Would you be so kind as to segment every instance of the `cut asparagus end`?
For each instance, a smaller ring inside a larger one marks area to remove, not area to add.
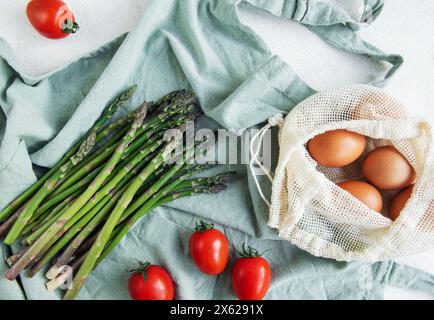
[[[61,286],[65,284],[68,279],[68,278],[72,276],[72,269],[68,269],[68,270],[62,273],[58,276],[50,281],[46,283],[46,287],[48,292],[52,292],[57,289]]]
[[[64,267],[60,267],[55,264],[48,270],[46,274],[46,278],[50,279],[51,280],[55,279],[61,272],[63,268]]]

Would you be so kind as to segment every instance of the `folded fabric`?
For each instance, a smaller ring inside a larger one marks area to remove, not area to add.
[[[4,113],[2,123],[2,144],[0,150],[0,206],[4,206],[36,180],[31,164],[46,167],[52,166],[73,143],[90,128],[108,102],[127,86],[137,83],[140,89],[124,110],[132,110],[145,100],[153,100],[172,90],[190,87],[197,93],[203,109],[213,126],[222,126],[240,134],[247,134],[246,129],[262,122],[278,112],[288,112],[301,101],[314,93],[279,57],[272,55],[262,40],[239,20],[238,7],[240,3],[261,8],[281,17],[302,23],[333,45],[345,50],[391,64],[387,79],[394,73],[402,62],[401,56],[387,54],[361,40],[355,32],[361,24],[368,23],[381,11],[382,1],[365,1],[365,9],[361,19],[356,19],[331,2],[290,0],[262,1],[212,0],[153,1],[137,27],[127,35],[51,75],[40,78],[30,77],[13,71],[10,53],[0,38],[0,55],[8,60],[0,60],[0,104]],[[120,244],[92,274],[78,297],[82,299],[127,299],[128,270],[140,259],[163,265],[173,275],[178,299],[234,299],[230,283],[231,261],[224,274],[218,277],[203,276],[194,266],[188,251],[188,239],[196,220],[200,218],[215,222],[217,228],[225,232],[231,244],[240,245],[245,242],[262,251],[268,249],[266,256],[272,266],[273,280],[267,299],[377,299],[382,297],[384,285],[391,283],[433,292],[434,276],[389,262],[367,264],[338,262],[311,256],[278,237],[275,231],[267,226],[268,209],[259,196],[245,165],[229,166],[240,173],[240,179],[228,190],[217,195],[181,199],[165,207],[156,209],[153,214],[141,220]],[[22,292],[16,284],[0,280],[0,299],[52,299],[61,297],[61,292],[46,293],[43,274],[29,280],[24,273],[21,277]],[[221,171],[229,168],[222,165],[213,170]],[[1,261],[0,272],[7,268]],[[263,188],[270,190],[264,179]]]

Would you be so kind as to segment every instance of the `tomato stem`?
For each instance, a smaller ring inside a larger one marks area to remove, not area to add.
[[[141,273],[145,282],[147,278],[147,269],[149,268],[150,264],[150,262],[146,262],[144,263],[140,261],[137,261],[139,265],[139,267],[135,269],[130,270],[128,271],[134,273],[138,274]]]
[[[265,252],[260,253],[256,248],[246,245],[246,243],[243,243],[242,248],[242,250],[238,250],[236,247],[235,250],[237,254],[238,255],[243,258],[254,258],[263,256],[263,255]]]
[[[196,226],[195,230],[198,232],[203,232],[205,231],[214,229],[214,224],[209,224],[201,220],[196,222]]]
[[[73,33],[71,34],[78,32],[80,28],[78,24],[78,23],[75,22],[68,18],[68,19],[65,20],[62,26],[62,32],[67,33]]]

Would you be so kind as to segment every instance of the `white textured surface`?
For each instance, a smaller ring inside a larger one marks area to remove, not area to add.
[[[66,1],[73,11],[80,26],[80,32],[60,40],[53,40],[42,37],[32,27],[26,17],[25,10],[28,0],[0,0],[0,37],[6,40],[15,53],[14,57],[22,72],[31,76],[39,76],[62,66],[66,63],[94,50],[133,28],[141,17],[150,0],[129,0],[120,2],[119,0],[72,0]]]
[[[150,0],[130,0],[121,2],[117,0],[69,0],[68,2],[75,12],[82,29],[80,33],[60,41],[53,41],[40,37],[27,22],[24,11],[27,0],[1,0],[0,5],[0,37],[7,39],[15,54],[16,59],[28,75],[40,75],[63,65],[94,49],[129,30],[136,24]],[[373,26],[361,32],[365,39],[386,51],[403,54],[405,61],[404,65],[388,86],[387,90],[405,103],[413,114],[434,122],[434,100],[432,96],[432,86],[434,78],[434,38],[430,33],[434,28],[434,20],[432,16],[434,9],[434,1],[430,0],[409,1],[405,0],[388,0],[382,13]],[[249,25],[264,38],[269,47],[291,65],[297,73],[316,89],[320,90],[355,82],[367,82],[378,76],[378,65],[363,58],[354,56],[332,48],[301,26],[253,11],[243,14],[243,21]],[[434,250],[402,259],[400,262],[434,273]],[[385,299],[434,299],[431,296],[396,288],[387,288]],[[329,0],[335,2],[346,3],[345,7],[357,14],[357,7],[355,1]]]

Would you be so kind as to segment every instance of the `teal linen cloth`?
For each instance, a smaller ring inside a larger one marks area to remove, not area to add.
[[[138,83],[139,91],[120,113],[132,110],[144,100],[153,100],[174,89],[192,87],[199,97],[209,125],[225,127],[241,135],[247,128],[260,124],[278,112],[287,113],[302,100],[315,93],[278,56],[274,56],[259,37],[239,20],[239,6],[255,6],[283,18],[300,22],[333,46],[391,65],[386,79],[394,73],[403,61],[400,56],[386,54],[362,40],[356,33],[361,24],[370,23],[380,12],[384,2],[373,0],[365,1],[366,9],[361,21],[356,21],[340,8],[329,3],[312,0],[252,0],[248,1],[230,0],[157,0],[152,3],[135,29],[127,35],[61,69],[38,78],[20,72],[6,43],[0,38],[0,102],[2,112],[0,116],[0,207],[4,206],[35,181],[35,170],[54,165],[74,142],[91,127],[105,106],[127,86]],[[176,298],[181,299],[234,299],[229,279],[233,258],[224,274],[217,277],[204,276],[194,266],[188,251],[188,240],[196,220],[200,218],[214,222],[217,228],[225,232],[231,244],[241,245],[244,241],[260,250],[272,249],[265,254],[272,267],[273,279],[267,299],[382,299],[383,288],[387,283],[434,293],[434,277],[415,269],[388,262],[365,264],[340,262],[314,257],[277,237],[276,232],[267,226],[268,209],[260,199],[246,165],[221,166],[213,171],[238,170],[241,178],[226,191],[216,195],[181,199],[167,206],[159,208],[139,222],[120,244],[92,274],[78,297],[82,299],[128,299],[127,284],[128,270],[134,267],[137,259],[163,265],[171,274],[176,284]],[[62,292],[49,293],[44,289],[45,280],[42,274],[30,280],[22,273],[21,284],[0,279],[0,299],[59,299]],[[5,262],[0,260],[0,275],[7,269]],[[12,248],[2,247],[1,257],[6,256]],[[385,82],[380,79],[374,83],[382,86]],[[263,181],[264,188],[271,188]]]

